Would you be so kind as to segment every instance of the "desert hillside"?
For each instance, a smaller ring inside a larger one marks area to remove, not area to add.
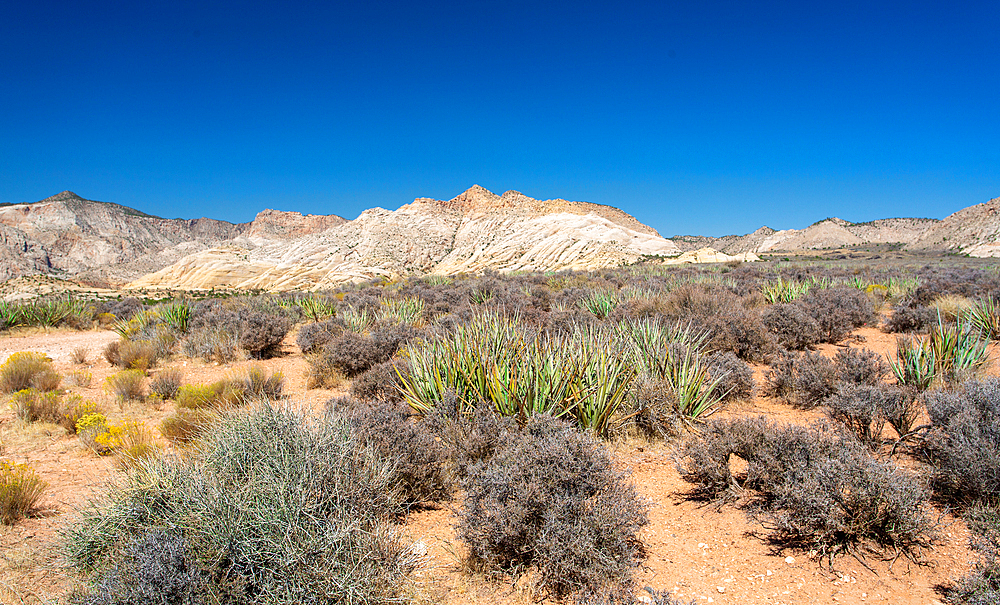
[[[632,263],[646,256],[679,256],[678,246],[626,213],[607,206],[562,200],[537,200],[511,190],[500,196],[476,185],[449,201],[419,198],[393,212],[379,208],[364,211],[357,219],[297,238],[279,242],[240,240],[187,256],[172,265],[132,282],[128,287],[198,289],[219,287],[279,290],[328,288],[340,283],[389,276],[477,272],[489,269],[501,272],[600,268]]]

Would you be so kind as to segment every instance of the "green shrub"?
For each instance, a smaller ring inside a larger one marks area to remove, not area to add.
[[[523,431],[515,433],[484,463],[474,468],[466,482],[466,492],[457,532],[469,550],[469,566],[489,572],[521,574],[532,568],[537,588],[558,597],[617,592],[632,585],[632,573],[646,555],[637,533],[647,522],[647,510],[624,474],[614,469],[606,449],[596,440],[560,421],[544,415],[531,417]]]
[[[151,459],[130,470],[120,482],[82,512],[81,518],[63,534],[66,559],[77,569],[98,581],[112,570],[128,566],[130,557],[122,555],[121,546],[143,540],[150,532],[166,528],[187,546],[185,560],[192,571],[205,578],[208,602],[231,603],[267,602],[275,605],[356,603],[387,604],[400,602],[403,583],[414,563],[414,555],[404,546],[392,520],[400,510],[391,482],[392,462],[383,460],[353,439],[348,428],[334,419],[313,424],[297,413],[261,404],[248,413],[230,416],[204,435],[197,450],[185,459]]]
[[[4,460],[0,460],[0,522],[9,525],[26,516],[34,510],[47,485],[27,464],[17,464]]]

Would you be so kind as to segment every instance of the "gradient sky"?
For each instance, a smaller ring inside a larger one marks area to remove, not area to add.
[[[0,8],[0,202],[34,201],[69,188],[85,198],[116,202],[162,216],[248,221],[263,207],[355,217],[368,206],[395,208],[419,196],[449,199],[475,183],[499,193],[513,188],[533,197],[591,201],[620,207],[666,235],[747,233],[761,226],[799,228],[831,215],[858,222],[893,216],[939,217],[1000,195],[1000,1],[976,2],[538,2],[455,2],[2,2]]]

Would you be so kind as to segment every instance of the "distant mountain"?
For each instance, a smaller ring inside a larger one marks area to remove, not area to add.
[[[539,201],[512,190],[499,196],[476,185],[449,201],[419,198],[393,212],[379,208],[364,211],[357,219],[283,242],[259,242],[241,238],[215,248],[193,254],[168,267],[132,282],[129,288],[258,288],[275,290],[327,288],[347,281],[406,275],[447,274],[484,271],[588,269],[632,263],[646,256],[674,256],[681,253],[677,246],[631,216],[613,207],[558,199]]]
[[[842,247],[878,243],[898,243],[911,250],[937,250],[981,256],[1000,256],[1000,198],[961,210],[944,219],[892,218],[857,224],[831,217],[802,229],[775,230],[765,226],[745,236],[678,236],[667,239],[632,216],[611,206],[563,200],[537,200],[512,190],[499,195],[475,185],[449,201],[420,198],[393,211],[373,207],[350,221],[338,216],[262,210],[252,222],[237,224],[206,218],[192,220],[159,218],[119,204],[88,200],[68,191],[34,203],[0,204],[0,280],[27,275],[46,274],[98,285],[187,289],[222,287],[278,290],[323,288],[354,280],[411,275],[495,271],[541,271],[614,267],[652,257],[671,258],[670,262],[720,262],[731,258],[753,260],[760,253]]]
[[[270,240],[292,237],[345,222],[343,218],[334,216],[314,217],[292,212],[264,211],[251,223],[236,224],[209,218],[187,219],[164,219],[122,205],[85,199],[68,190],[34,203],[0,205],[0,281],[23,275],[51,274],[99,284],[121,284],[158,270],[187,256],[244,236],[266,238]]]
[[[837,218],[827,218],[802,229],[792,229],[777,231],[766,226],[744,236],[728,236],[717,238],[690,236],[676,236],[670,239],[685,249],[708,246],[725,253],[732,254],[751,252],[757,254],[771,252],[822,249],[880,243],[895,243],[910,246],[921,240],[943,221],[935,219],[911,218],[891,218],[862,223],[853,223]]]

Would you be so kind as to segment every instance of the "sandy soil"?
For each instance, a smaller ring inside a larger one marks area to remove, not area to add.
[[[890,603],[929,605],[941,603],[940,588],[965,572],[972,555],[967,547],[968,534],[961,521],[945,516],[939,542],[918,564],[901,558],[893,564],[870,557],[863,562],[846,555],[836,559],[832,567],[806,553],[777,551],[762,538],[762,528],[733,507],[704,506],[681,497],[689,486],[677,474],[669,446],[634,440],[611,445],[617,463],[630,470],[640,492],[651,504],[651,522],[642,534],[650,555],[638,575],[638,585],[673,591],[679,597],[703,603],[735,604]],[[56,425],[20,423],[7,405],[0,410],[0,454],[15,461],[30,463],[49,484],[41,512],[12,526],[0,526],[0,603],[39,603],[65,593],[76,582],[60,568],[56,547],[59,529],[72,521],[74,512],[118,473],[110,459],[98,457]],[[482,603],[527,603],[536,600],[523,581],[498,582],[462,571],[462,546],[454,536],[454,512],[447,506],[412,513],[406,521],[405,534],[427,547],[424,563],[414,576],[413,591],[415,601],[451,604]],[[99,353],[116,336],[112,331],[25,331],[0,337],[0,358],[20,349],[49,353],[60,373],[88,372],[93,375],[89,387],[72,386],[68,389],[102,404],[113,422],[127,415],[155,427],[172,409],[170,402],[158,408],[132,403],[122,408],[103,390],[104,379],[115,371]],[[284,355],[262,363],[269,369],[284,372],[289,403],[319,411],[328,399],[344,390],[305,389],[306,362],[294,344],[294,333],[285,340]],[[806,422],[821,415],[817,412],[803,413],[770,398],[756,397],[720,413],[727,414],[761,413],[789,422]],[[238,370],[248,362],[220,365],[177,357],[164,365],[183,369],[185,383],[204,383]],[[865,347],[884,354],[893,352],[896,338],[873,329],[862,329],[840,346]],[[88,363],[74,366],[69,355],[81,345],[90,348]],[[822,346],[823,354],[833,355],[838,346]],[[767,367],[757,367],[757,379],[761,379]],[[994,350],[993,373],[999,367]]]

